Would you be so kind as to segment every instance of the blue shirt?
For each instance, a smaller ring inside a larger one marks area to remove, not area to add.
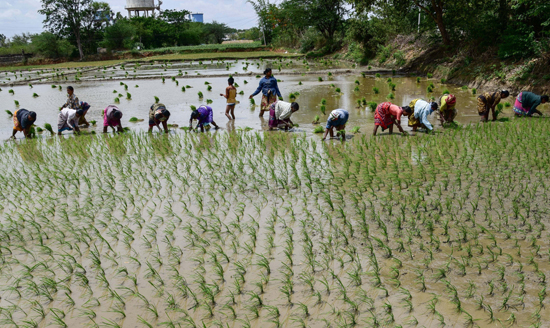
[[[331,120],[329,115],[329,119],[327,121],[326,129],[329,129],[336,126],[345,125],[347,122],[349,118],[349,112],[343,109],[337,109],[332,112],[336,112],[339,114],[339,118],[336,120]]]
[[[260,80],[259,85],[257,89],[251,96],[255,96],[261,92],[264,96],[268,96],[268,91],[271,90],[271,95],[277,95],[278,97],[282,97],[278,87],[277,80],[272,76],[269,78],[265,78],[265,77]]]

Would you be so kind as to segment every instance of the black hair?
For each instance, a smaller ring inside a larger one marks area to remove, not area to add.
[[[546,102],[550,101],[549,100],[549,96],[547,95],[543,95],[541,96],[541,100],[542,100]]]
[[[199,116],[199,112],[197,110],[193,110],[192,114],[191,115],[191,119],[197,119]]]
[[[234,79],[235,78],[231,77],[228,79],[228,83],[231,85],[235,84],[234,83]]]
[[[165,110],[162,111],[162,112],[164,116],[164,117],[169,118],[171,114],[170,113],[169,111],[165,109]]]
[[[68,90],[74,91],[74,88],[72,86],[68,86],[67,89]]]
[[[123,115],[124,114],[120,111],[116,110],[113,114],[114,118],[119,119],[121,119]]]
[[[501,94],[503,97],[508,97],[510,94],[508,90],[503,90],[502,89]]]
[[[30,111],[28,116],[32,119],[35,120],[37,115],[36,114],[34,111]]]
[[[263,74],[266,75],[268,74],[266,73],[272,72],[272,69],[270,68],[266,68]]]
[[[295,102],[292,102],[291,104],[291,108],[296,109],[294,110],[299,110],[299,104]]]
[[[85,114],[85,110],[81,109],[80,109],[76,111],[76,114],[80,116],[83,116]]]
[[[432,101],[431,106],[433,110],[437,110],[439,108],[439,104],[438,106],[437,102],[433,102]]]
[[[403,112],[408,113],[412,113],[412,108],[408,106],[403,106],[405,107],[402,107]]]

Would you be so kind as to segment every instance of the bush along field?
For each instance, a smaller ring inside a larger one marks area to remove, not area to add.
[[[550,137],[546,119],[527,120],[462,127],[431,136],[373,138],[358,136],[345,143],[322,143],[306,135],[248,132],[207,135],[186,133],[154,136],[140,134],[33,140],[1,145],[1,188],[0,270],[1,322],[3,327],[88,327],[248,327],[271,326],[314,327],[443,326],[485,326],[496,324],[542,327],[550,318],[546,288],[550,257],[548,198],[550,183],[550,154],[546,145]]]

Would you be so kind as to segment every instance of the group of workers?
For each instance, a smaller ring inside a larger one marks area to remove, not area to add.
[[[440,121],[443,126],[446,123],[453,123],[457,114],[456,103],[457,101],[455,96],[451,94],[445,94],[440,98],[439,102],[428,102],[422,99],[415,99],[407,106],[400,107],[389,102],[385,102],[378,105],[375,111],[375,127],[373,133],[375,136],[380,126],[383,131],[389,128],[389,134],[393,133],[393,127],[395,124],[401,133],[407,134],[401,126],[401,116],[408,116],[408,125],[414,132],[421,128],[429,132],[433,131],[433,127],[427,117],[435,111],[438,111]],[[542,113],[536,108],[540,105],[549,102],[549,95],[537,95],[531,92],[521,92],[516,99],[514,106],[514,114],[519,117],[537,114],[542,116]],[[509,97],[510,93],[506,90],[499,90],[492,93],[487,92],[477,97],[478,105],[478,112],[481,117],[482,122],[488,121],[490,112],[494,122],[497,118],[496,109],[501,100]]]
[[[375,124],[373,135],[377,134],[379,127],[383,130],[389,129],[391,135],[395,124],[402,134],[408,134],[401,126],[401,116],[408,116],[408,125],[414,132],[421,128],[431,133],[433,127],[428,118],[434,111],[438,111],[440,124],[452,123],[457,116],[456,97],[451,94],[445,94],[439,98],[439,102],[429,102],[422,99],[415,99],[407,106],[400,107],[387,101],[378,105],[374,115]],[[265,112],[269,112],[269,129],[281,129],[288,130],[294,126],[290,116],[301,108],[297,102],[284,102],[278,86],[277,79],[273,76],[271,68],[267,68],[264,72],[264,77],[260,80],[258,88],[248,97],[250,99],[262,92],[259,117],[263,117]],[[67,86],[67,101],[61,107],[58,117],[58,134],[61,135],[63,131],[72,131],[79,132],[81,127],[89,127],[86,115],[91,106],[85,102],[81,102],[74,93],[74,87]],[[543,115],[537,108],[541,104],[547,103],[550,98],[546,95],[539,96],[531,92],[520,92],[513,107],[516,116],[531,116],[535,114]],[[478,102],[478,111],[482,121],[487,121],[491,112],[495,122],[497,115],[494,111],[501,100],[509,97],[510,93],[506,90],[500,90],[492,93],[487,92],[477,98]],[[213,108],[204,105],[192,110],[189,122],[189,128],[203,132],[213,127],[219,129],[213,118]],[[345,129],[349,116],[349,112],[343,109],[335,109],[329,114],[323,139],[335,137],[334,131],[338,132],[336,137],[341,137],[345,140]],[[165,133],[168,133],[168,120],[171,114],[163,103],[154,103],[149,110],[149,133],[156,127],[162,132],[161,125]],[[19,109],[13,115],[14,125],[12,139],[17,132],[23,132],[25,137],[29,137],[29,132],[36,119],[36,113],[25,109]],[[103,133],[107,132],[109,127],[118,132],[123,132],[121,120],[123,114],[117,106],[109,105],[104,111]],[[219,94],[227,99],[225,115],[230,121],[235,119],[234,110],[237,102],[236,98],[237,90],[234,84],[234,79],[230,76],[225,94]],[[193,129],[193,120],[199,121]]]

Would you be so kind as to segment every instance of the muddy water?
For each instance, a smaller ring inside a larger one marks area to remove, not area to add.
[[[224,115],[226,99],[220,96],[227,85],[227,71],[215,67],[225,64],[206,64],[207,70],[197,63],[177,64],[144,64],[138,67],[125,66],[126,71],[120,67],[106,68],[107,75],[113,75],[114,79],[95,79],[97,71],[84,72],[79,81],[59,83],[59,79],[53,79],[50,84],[35,83],[32,88],[26,85],[22,86],[4,87],[0,95],[1,109],[17,110],[14,100],[19,101],[19,108],[26,108],[38,112],[37,126],[46,123],[56,124],[58,108],[65,102],[65,91],[51,87],[73,85],[80,100],[89,102],[92,106],[87,116],[88,120],[97,120],[97,125],[88,130],[100,132],[102,122],[102,110],[119,98],[120,102],[117,106],[124,112],[123,124],[137,131],[146,130],[148,110],[156,95],[172,113],[170,123],[187,127],[191,105],[199,106],[211,100],[210,106],[214,109],[214,119],[223,129],[230,130],[249,127],[256,130],[267,129],[268,113],[261,120],[258,116],[261,96],[255,96],[256,105],[252,106],[247,98],[257,88],[259,71],[252,71],[246,76],[236,76],[235,80],[243,94],[236,97],[239,102],[235,109],[236,120],[230,123]],[[373,125],[373,113],[363,105],[359,106],[356,101],[363,99],[376,102],[390,101],[399,105],[406,105],[415,98],[438,99],[445,90],[457,95],[458,123],[467,124],[479,121],[476,98],[471,91],[424,78],[418,84],[415,77],[385,76],[378,78],[371,76],[362,77],[359,72],[329,76],[326,72],[315,74],[295,73],[305,68],[298,59],[290,65],[290,61],[280,63],[284,68],[280,74],[275,72],[284,99],[289,101],[289,93],[300,92],[296,100],[300,105],[301,110],[293,115],[293,121],[300,126],[293,131],[311,133],[315,127],[311,123],[318,114],[322,125],[328,117],[320,112],[322,98],[326,100],[327,116],[331,109],[344,108],[350,112],[348,130],[357,125],[362,133],[370,133]],[[7,116],[0,120],[1,139],[10,136],[11,121]],[[135,68],[140,78],[147,78],[150,74],[154,79],[125,79],[125,74]],[[192,74],[212,74],[208,77],[179,75],[178,71],[186,72],[186,66]],[[237,72],[247,66],[245,61],[231,62]],[[388,77],[396,84],[396,90],[392,92],[387,82]],[[322,64],[312,63],[310,70],[327,68]],[[513,116],[511,107],[507,107],[501,117]],[[129,123],[131,116],[146,120],[139,123]],[[427,94],[427,87],[432,82],[435,86],[434,93]],[[436,115],[432,113],[430,120],[436,127]],[[198,91],[204,93],[204,98],[199,100]],[[248,66],[253,70],[262,62]],[[212,90],[208,92],[206,83],[210,83]],[[395,99],[387,98],[390,93],[394,93]],[[407,118],[401,123],[407,129]],[[376,95],[372,88],[378,88],[380,92]],[[161,74],[165,77],[165,82],[161,81]],[[544,113],[548,108],[540,106]],[[131,99],[127,99],[127,93],[131,94]],[[172,80],[172,76],[176,77],[177,83]],[[337,93],[335,88],[340,88],[341,92]],[[39,96],[33,98],[33,92]],[[7,92],[12,89],[13,95]],[[324,80],[319,82],[319,76]]]

